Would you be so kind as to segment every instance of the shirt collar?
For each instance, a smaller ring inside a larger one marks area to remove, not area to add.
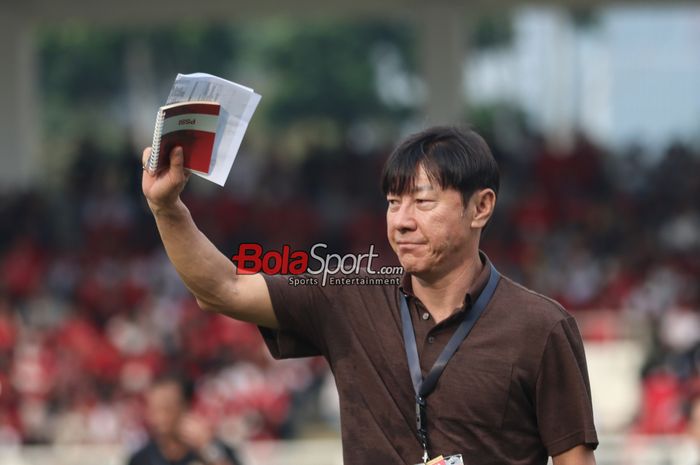
[[[483,251],[479,250],[479,257],[482,263],[482,268],[467,290],[464,301],[465,304],[463,309],[468,309],[479,296],[480,294],[486,286],[490,276],[491,264],[487,256]],[[404,273],[399,289],[402,293],[412,298],[416,298],[413,292],[410,273]]]

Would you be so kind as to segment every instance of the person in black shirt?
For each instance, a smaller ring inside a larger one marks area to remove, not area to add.
[[[204,419],[190,412],[191,390],[175,377],[168,377],[157,380],[150,388],[146,397],[146,420],[150,434],[149,441],[139,450],[131,456],[128,465],[243,465],[234,450],[214,436],[211,426]]]

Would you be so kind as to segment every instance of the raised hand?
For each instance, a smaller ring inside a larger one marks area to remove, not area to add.
[[[142,179],[142,189],[145,196],[152,211],[162,210],[166,210],[175,206],[191,174],[184,169],[184,155],[181,147],[174,147],[164,165],[155,172],[148,171],[147,163],[151,153],[151,148],[149,147],[143,150],[142,161],[144,167]]]

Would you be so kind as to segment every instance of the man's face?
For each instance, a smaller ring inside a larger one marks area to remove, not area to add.
[[[147,422],[153,434],[157,436],[169,436],[175,434],[181,417],[185,411],[185,403],[179,387],[173,383],[164,383],[153,386],[147,394],[146,417]]]
[[[387,234],[391,245],[405,271],[421,277],[439,276],[459,265],[468,255],[470,241],[475,233],[470,224],[468,212],[470,205],[464,206],[461,193],[453,189],[444,190],[438,185],[432,185],[423,167],[418,167],[414,191],[399,195],[387,194],[388,205],[387,214]]]

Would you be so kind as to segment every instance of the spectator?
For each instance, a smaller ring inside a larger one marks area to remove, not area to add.
[[[191,392],[184,383],[175,378],[163,378],[155,381],[146,394],[146,420],[150,430],[150,438],[146,445],[134,454],[129,461],[129,465],[193,465],[203,463],[210,465],[242,465],[236,454],[231,448],[215,437],[212,426],[190,409]]]

